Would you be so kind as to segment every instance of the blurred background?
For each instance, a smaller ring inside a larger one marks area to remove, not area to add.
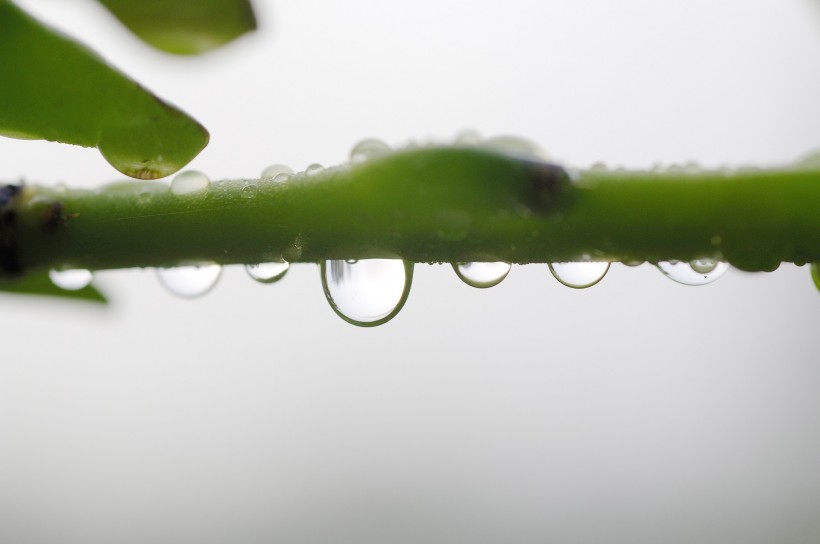
[[[784,265],[771,275],[730,271],[715,284],[696,288],[673,283],[651,266],[614,266],[599,284],[587,290],[569,290],[551,277],[545,265],[517,266],[498,287],[478,291],[460,282],[449,265],[417,265],[410,300],[394,321],[374,329],[358,329],[337,318],[324,299],[317,266],[300,265],[274,286],[255,283],[239,268],[227,268],[215,290],[198,300],[181,300],[164,291],[152,270],[102,272],[96,282],[113,300],[109,307],[0,295],[0,543],[404,543],[679,542],[808,543],[820,540],[820,367],[818,363],[820,300],[806,268]],[[188,166],[213,178],[255,176],[275,161],[300,169],[315,161],[329,166],[345,161],[351,145],[365,137],[379,137],[391,144],[452,140],[462,129],[527,137],[563,164],[585,168],[597,161],[637,168],[694,161],[706,167],[782,166],[820,147],[820,5],[810,0],[622,0],[468,2],[452,0],[318,2],[314,0],[256,1],[260,32],[200,59],[170,57],[144,46],[93,1],[19,0],[31,12],[85,42],[144,85],[192,114],[211,131],[211,145]],[[91,187],[121,177],[93,150],[48,143],[0,139],[0,178]]]

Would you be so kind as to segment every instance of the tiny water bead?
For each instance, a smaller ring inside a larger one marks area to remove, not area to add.
[[[378,139],[368,138],[357,143],[352,149],[350,153],[350,162],[357,163],[389,154],[391,150],[390,146],[381,140]]]
[[[243,198],[247,199],[251,199],[256,196],[257,188],[255,184],[250,183],[246,183],[242,188],[240,193]]]
[[[723,276],[729,268],[728,263],[722,262],[712,259],[698,259],[690,262],[674,261],[668,261],[658,262],[656,266],[669,278],[681,284],[695,286],[704,285],[712,282]]]
[[[313,163],[308,166],[305,170],[305,175],[312,176],[310,175],[315,175],[319,173],[324,170],[324,168],[321,164],[315,163]]]
[[[497,285],[506,278],[511,269],[511,264],[506,262],[459,262],[452,265],[454,270],[459,278],[466,284],[476,288],[488,288]]]
[[[246,271],[251,278],[258,282],[266,284],[271,284],[279,281],[285,276],[289,269],[289,263],[285,261],[273,261],[273,262],[245,265]]]
[[[93,273],[85,269],[69,269],[65,270],[53,270],[49,271],[49,278],[54,285],[64,290],[74,291],[82,289],[90,285],[93,279]]]
[[[269,166],[262,171],[261,177],[264,178],[279,182],[280,181],[284,181],[290,178],[294,174],[293,170],[289,167],[285,165],[279,164],[274,164]],[[278,181],[277,177],[284,175],[285,177]]]
[[[385,323],[397,315],[406,301],[411,287],[413,272],[413,262],[394,259],[368,259],[355,261],[337,260],[324,261],[321,265],[321,277],[325,295],[332,309],[344,320],[354,325],[366,327],[379,325]]]
[[[171,192],[176,195],[185,195],[195,193],[206,190],[209,186],[210,182],[209,178],[203,173],[196,171],[186,171],[175,176],[171,183],[170,188]]]
[[[167,290],[176,295],[185,298],[194,298],[205,294],[215,286],[221,274],[222,269],[220,265],[214,264],[204,264],[167,268],[157,268],[157,275],[161,283]]]
[[[468,129],[460,132],[455,138],[455,144],[465,146],[477,146],[481,144],[482,138],[480,134],[474,130]]]
[[[561,283],[566,286],[577,289],[581,289],[590,287],[596,284],[605,276],[608,271],[610,266],[610,262],[559,262],[559,263],[549,263],[549,269],[553,276]]]

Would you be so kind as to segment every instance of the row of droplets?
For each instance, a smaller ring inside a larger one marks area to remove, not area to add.
[[[400,311],[409,294],[414,266],[412,262],[396,259],[368,259],[364,260],[332,260],[321,262],[321,278],[325,295],[332,309],[345,320],[358,326],[373,326],[387,322]],[[184,298],[194,298],[205,294],[215,286],[221,275],[222,267],[216,263],[157,269],[157,275],[162,285],[170,292]],[[657,263],[657,267],[669,278],[686,285],[704,285],[719,279],[730,268],[727,263],[709,259],[702,259],[689,262],[672,261]],[[591,287],[603,279],[610,267],[610,262],[568,262],[548,264],[549,270],[558,281],[569,287],[579,289]],[[503,262],[465,262],[452,265],[458,277],[468,285],[478,288],[488,288],[499,284],[510,272],[511,264]],[[284,278],[289,269],[289,264],[283,260],[265,263],[246,265],[245,269],[248,275],[257,282],[268,284],[275,283]],[[51,281],[58,287],[68,290],[82,289],[91,283],[93,275],[89,270],[74,270],[50,271]],[[815,263],[811,268],[814,280],[820,290],[820,271]]]

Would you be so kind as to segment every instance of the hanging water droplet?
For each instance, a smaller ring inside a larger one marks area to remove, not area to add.
[[[483,141],[480,146],[484,148],[493,150],[527,159],[539,161],[545,161],[549,159],[547,153],[539,146],[533,142],[523,138],[514,136],[497,136]]]
[[[497,285],[506,278],[511,269],[511,264],[504,262],[460,262],[452,265],[458,277],[468,285],[478,288],[488,288]]]
[[[624,266],[631,267],[636,267],[641,265],[645,262],[644,261],[638,260],[628,260],[621,262]]]
[[[274,164],[265,168],[262,172],[261,177],[271,179],[275,181],[277,177],[283,174],[287,175],[288,179],[293,174],[293,170],[289,167],[285,165],[279,164]]]
[[[157,268],[157,275],[161,283],[167,290],[176,295],[185,298],[192,298],[200,296],[211,290],[217,282],[221,274],[222,269],[220,265],[214,264],[203,264],[170,268]]]
[[[261,283],[269,284],[277,282],[283,278],[289,269],[289,263],[285,261],[273,261],[271,262],[246,265],[245,268],[251,278]]]
[[[820,263],[813,263],[810,267],[812,277],[816,287],[820,292]]]
[[[375,326],[385,323],[397,315],[407,299],[412,281],[413,269],[413,262],[394,259],[367,259],[353,262],[342,260],[324,261],[321,265],[321,276],[325,295],[333,310],[347,322],[360,326]]]
[[[389,154],[391,152],[391,148],[384,141],[377,139],[369,138],[358,142],[352,149],[350,153],[350,162],[357,163]]]
[[[606,274],[610,266],[610,262],[563,262],[559,263],[549,263],[549,269],[553,276],[561,283],[569,287],[579,289],[591,287],[599,282]]]
[[[310,165],[305,169],[305,175],[312,176],[310,175],[315,175],[319,173],[324,170],[324,168],[321,164],[315,163],[314,163]]]
[[[722,262],[712,259],[700,259],[689,262],[675,261],[665,261],[657,263],[658,269],[671,279],[681,284],[695,286],[704,285],[712,282],[718,279],[727,271],[729,267],[728,263]]]
[[[83,269],[68,269],[66,270],[53,270],[49,271],[49,277],[53,284],[62,289],[71,291],[80,290],[90,285],[93,279],[93,274],[89,270]]]
[[[186,171],[175,176],[171,183],[170,188],[171,192],[176,195],[183,195],[190,194],[206,190],[210,183],[209,178],[203,173],[196,171]]]

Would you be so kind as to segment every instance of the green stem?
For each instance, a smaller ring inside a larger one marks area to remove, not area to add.
[[[820,262],[820,171],[761,171],[674,173],[584,171],[572,182],[562,168],[476,149],[452,147],[408,150],[363,163],[325,170],[315,175],[299,175],[282,184],[267,180],[228,180],[210,184],[209,189],[186,195],[173,194],[163,183],[126,182],[91,191],[27,186],[16,201],[15,237],[23,272],[64,267],[95,269],[164,266],[205,261],[225,264],[267,262],[282,257],[292,262],[383,257],[398,257],[417,262],[504,261],[519,263],[571,261],[580,259],[657,261],[719,258],[747,271],[773,270],[782,262]]]

